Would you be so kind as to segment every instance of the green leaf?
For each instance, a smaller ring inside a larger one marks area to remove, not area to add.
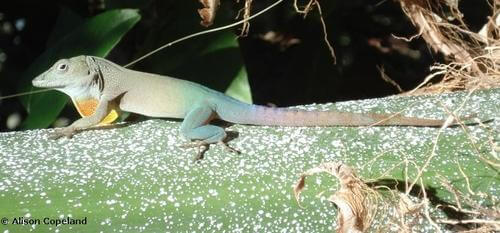
[[[227,89],[225,93],[225,94],[237,99],[243,102],[248,103],[252,103],[252,99],[250,86],[248,80],[247,71],[246,73],[246,68],[242,66],[240,71],[237,75],[236,77]]]
[[[404,188],[405,173],[411,182],[419,174],[414,165],[422,167],[430,156],[439,128],[417,127],[271,127],[232,125],[226,129],[240,134],[228,143],[242,154],[234,154],[217,145],[210,146],[203,160],[197,163],[191,162],[197,149],[183,149],[178,146],[185,142],[179,134],[180,123],[161,119],[153,119],[111,129],[91,130],[79,133],[69,140],[48,140],[44,136],[52,130],[44,129],[0,134],[0,217],[30,216],[35,219],[66,217],[81,218],[87,217],[87,225],[59,225],[60,232],[194,232],[333,232],[336,226],[337,209],[326,199],[337,186],[330,175],[319,179],[309,178],[307,188],[302,194],[302,209],[294,200],[292,188],[302,172],[326,162],[343,162],[354,169],[361,179],[376,181],[382,179],[400,181]],[[467,126],[467,133],[460,126],[442,130],[435,156],[422,174],[430,202],[429,211],[435,213],[441,210],[444,202],[455,203],[454,195],[447,191],[436,175],[440,174],[464,195],[468,195],[466,183],[456,163],[460,163],[473,191],[478,195],[470,195],[483,208],[491,207],[489,199],[498,195],[499,179],[498,167],[488,166],[485,160],[499,165],[498,157],[494,153],[500,122],[496,120],[483,125]],[[500,116],[500,89],[474,92],[470,96],[465,92],[433,96],[394,97],[300,107],[312,110],[335,110],[351,112],[399,112],[410,106],[404,115],[439,119],[448,116],[441,104],[452,110],[459,108],[467,99],[460,115],[477,113],[482,120]],[[33,229],[31,225],[9,225],[0,225],[0,232],[25,232]],[[435,232],[434,228],[428,228],[429,222],[416,222],[414,229],[420,232]],[[36,225],[35,232],[53,232],[55,225]],[[376,217],[380,225],[391,219]],[[406,173],[405,163],[411,168]],[[466,209],[467,200],[461,203]]]
[[[21,91],[25,91],[31,89],[31,80],[39,74],[46,70],[59,59],[85,54],[103,57],[107,55],[111,50],[130,29],[140,20],[140,16],[137,10],[129,9],[121,9],[108,11],[93,17],[89,19],[77,26],[75,24],[75,29],[63,37],[53,46],[49,48],[40,56],[34,62],[22,76],[21,85]],[[29,115],[23,123],[22,128],[26,129],[44,127],[49,126],[56,118],[67,102],[67,98],[60,94],[51,91],[44,93],[33,95],[23,99],[23,102],[27,108]]]

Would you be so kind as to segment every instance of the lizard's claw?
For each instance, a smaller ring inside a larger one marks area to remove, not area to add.
[[[197,154],[194,158],[193,161],[196,162],[202,159],[204,154],[208,149],[208,144],[203,142],[204,141],[199,141],[195,142],[192,142],[181,145],[178,147],[185,148],[192,148],[196,147],[197,149]]]
[[[191,142],[180,145],[179,147],[184,149],[196,147],[198,149],[198,153],[197,151],[196,155],[193,160],[194,162],[201,161],[199,160],[203,159],[203,155],[208,149],[208,144],[203,142],[204,141],[199,141],[195,142]]]
[[[49,139],[53,139],[53,140],[61,138],[61,137],[72,138],[72,137],[76,132],[77,131],[73,128],[69,127],[65,127],[63,128],[57,129],[52,133],[49,135]]]
[[[221,140],[218,144],[222,145],[226,151],[231,152],[229,153],[233,153],[240,154],[241,152],[231,147],[224,142],[222,141]]]
[[[198,148],[197,154],[195,158],[194,157],[194,161],[197,161],[202,159],[204,154],[208,149],[208,143],[201,141],[195,141],[197,142],[192,142],[181,145],[179,146],[182,148]],[[231,153],[241,154],[239,153],[241,152],[237,150],[233,148],[232,148],[222,141],[221,141],[217,143],[223,146],[225,150]]]

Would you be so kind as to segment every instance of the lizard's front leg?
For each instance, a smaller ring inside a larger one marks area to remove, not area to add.
[[[66,127],[60,128],[55,130],[55,132],[48,137],[52,139],[57,139],[63,137],[70,138],[79,131],[96,125],[100,123],[108,114],[110,110],[108,109],[110,101],[105,99],[106,98],[102,98],[98,105],[96,110],[91,116],[81,118],[74,122],[70,125]]]
[[[217,126],[208,124],[213,117],[214,111],[208,105],[204,106],[199,106],[192,109],[186,116],[183,121],[181,125],[181,134],[186,138],[190,140],[199,140],[197,141],[180,146],[185,148],[192,147],[204,147],[213,144],[217,143],[223,145],[227,149],[232,152],[239,153],[225,144],[224,141],[227,135],[225,131],[222,127]],[[203,149],[198,151],[197,159],[201,158],[204,151]]]

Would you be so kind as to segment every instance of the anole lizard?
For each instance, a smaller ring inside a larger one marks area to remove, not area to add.
[[[64,136],[69,138],[78,131],[102,124],[110,123],[116,119],[121,110],[153,117],[178,118],[184,118],[179,131],[186,139],[197,141],[188,145],[194,147],[217,143],[227,146],[223,142],[227,135],[223,128],[209,124],[212,119],[221,119],[232,123],[258,125],[283,126],[366,126],[373,125],[426,126],[437,127],[443,125],[445,121],[369,113],[356,113],[325,111],[306,111],[283,108],[272,108],[244,103],[216,91],[195,83],[165,76],[131,70],[120,66],[105,59],[91,56],[78,56],[72,58],[59,60],[49,69],[37,77],[31,82],[37,87],[56,89],[68,95],[74,103],[78,111],[83,117],[70,125],[56,130],[51,138],[58,138]]]

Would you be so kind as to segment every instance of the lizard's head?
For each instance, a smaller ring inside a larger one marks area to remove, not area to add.
[[[33,86],[38,87],[47,88],[51,88],[59,90],[64,91],[64,89],[71,89],[89,85],[92,81],[94,76],[94,72],[92,72],[91,67],[88,63],[89,56],[77,56],[72,58],[66,59],[62,59],[58,61],[50,68],[45,72],[41,74],[34,79],[32,81]]]

